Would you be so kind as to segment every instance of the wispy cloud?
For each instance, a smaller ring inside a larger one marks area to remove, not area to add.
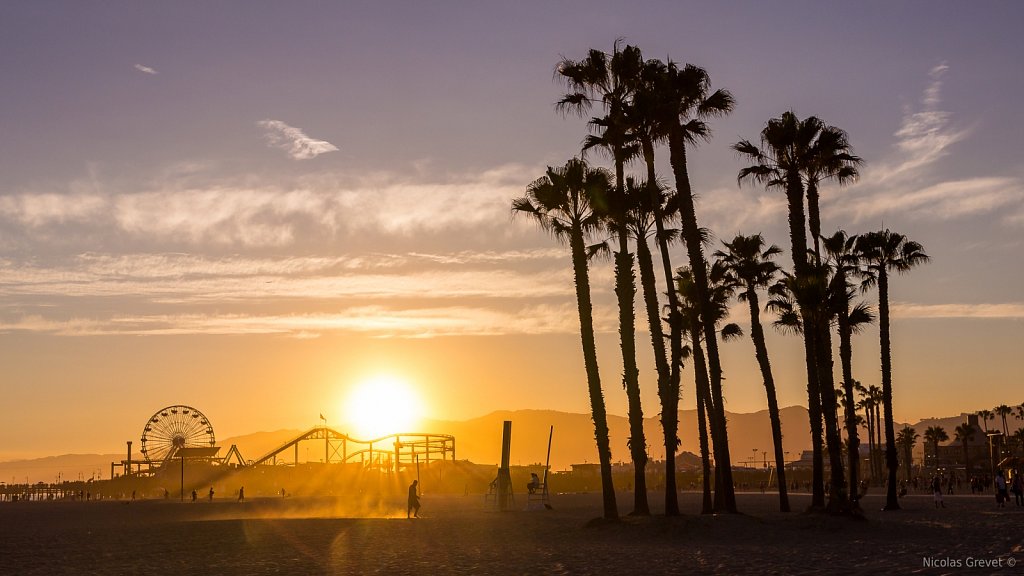
[[[285,183],[249,181],[243,178],[229,182],[195,173],[163,175],[138,191],[117,192],[101,182],[94,187],[98,192],[71,189],[68,193],[41,192],[0,195],[0,227],[8,238],[19,233],[30,235],[37,229],[73,223],[83,230],[61,229],[62,236],[79,233],[93,241],[118,236],[141,237],[156,243],[261,247],[292,245],[301,237],[318,242],[335,240],[338,235],[403,236],[461,233],[475,229],[482,234],[512,235],[531,228],[527,223],[509,224],[509,199],[522,194],[525,185],[538,170],[520,165],[507,165],[477,173],[446,175],[435,181],[391,174],[352,175],[342,174],[316,175]]]
[[[146,66],[141,64],[136,64],[132,67],[137,70],[145,74],[154,75],[158,74],[158,71],[151,67]]]
[[[900,127],[894,134],[895,139],[894,149],[888,160],[866,166],[859,184],[824,203],[825,216],[836,220],[857,222],[892,215],[942,220],[1004,212],[1003,223],[1015,224],[1014,214],[1024,213],[1024,182],[1017,175],[970,175],[944,179],[940,162],[950,154],[954,146],[970,136],[971,130],[956,126],[952,120],[952,114],[942,108],[942,90],[944,78],[950,68],[944,61],[929,70],[929,82],[916,106],[905,109]]]
[[[258,120],[257,125],[265,129],[265,138],[270,146],[282,149],[292,158],[298,160],[311,159],[322,154],[337,151],[337,147],[329,142],[312,138],[308,136],[300,129],[289,125],[279,120]]]
[[[1014,303],[989,303],[967,304],[956,303],[934,304],[894,303],[892,307],[893,316],[903,318],[965,318],[988,319],[1019,319],[1024,318],[1024,303]]]

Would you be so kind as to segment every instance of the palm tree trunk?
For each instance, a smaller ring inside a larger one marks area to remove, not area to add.
[[[813,333],[809,333],[805,323],[803,335],[805,354],[805,366],[807,374],[808,410],[812,450],[812,494],[811,509],[821,509],[825,508],[823,448],[823,431],[821,397],[819,392],[817,368],[814,359],[814,352]]]
[[[669,311],[670,343],[670,356],[668,381],[663,383],[659,371],[659,395],[662,407],[661,421],[663,429],[666,458],[665,512],[666,516],[679,516],[678,496],[675,467],[675,453],[679,446],[678,429],[678,410],[682,362],[682,332],[678,297],[673,287],[673,273],[664,224],[664,215],[657,197],[658,192],[656,175],[654,165],[654,144],[648,139],[644,139],[642,148],[647,170],[647,184],[651,195],[656,227],[656,240],[658,244],[667,291]],[[663,344],[659,342],[656,346],[656,355],[658,349],[664,350]]]
[[[830,466],[830,485],[828,508],[831,512],[840,513],[848,511],[849,503],[846,489],[841,440],[839,433],[837,413],[837,401],[834,381],[830,331],[827,323],[823,321],[817,326],[818,334],[816,340],[816,364],[818,368],[819,386],[822,398],[823,416]]]
[[[608,519],[618,519],[618,514],[612,478],[610,445],[606,411],[599,373],[594,332],[592,306],[586,253],[581,231],[574,230],[570,240],[573,264],[575,285],[581,329],[581,339],[587,377],[589,395],[601,473],[604,517]]]
[[[685,150],[685,139],[682,127],[678,124],[671,129],[669,138],[670,162],[675,176],[682,227],[682,233],[686,246],[694,281],[707,355],[711,405],[710,418],[711,432],[717,470],[716,479],[722,486],[722,498],[720,510],[731,512],[737,511],[732,475],[722,388],[722,373],[707,275],[707,269],[697,223],[693,197],[687,173]]]
[[[651,252],[647,244],[646,238],[637,238],[637,256],[642,288],[658,380],[658,389],[664,405],[664,392],[668,390],[670,372],[664,344],[664,337],[657,294],[656,280]],[[675,481],[674,458],[675,447],[674,442],[670,449],[666,444],[666,459],[672,458],[673,467],[666,470],[666,486],[671,480],[672,490],[671,494],[676,495]],[[666,501],[669,494],[666,487]],[[676,503],[676,513],[678,513],[678,503]]]
[[[856,406],[852,373],[852,331],[849,320],[848,303],[845,303],[840,311],[838,318],[838,325],[840,337],[840,354],[842,369],[844,394],[846,398],[845,415],[845,423],[847,431],[847,451],[850,482],[849,486],[851,503],[858,507],[859,479],[859,436],[856,420]],[[841,285],[846,286],[845,277],[841,281]]]
[[[710,462],[707,415],[711,413],[709,398],[709,382],[704,354],[697,335],[693,334],[691,339],[693,351],[693,359],[697,402],[698,432],[701,453],[703,480],[702,485],[702,514],[712,514],[716,508],[712,499],[712,470]],[[715,473],[714,480],[716,488],[720,480],[720,474]],[[719,498],[720,490],[715,489],[715,498]]]
[[[635,295],[635,278],[633,268],[633,255],[629,253],[627,228],[625,215],[620,213],[618,237],[618,250],[615,255],[615,292],[617,296],[619,313],[619,330],[623,363],[623,386],[627,394],[630,435],[628,443],[634,467],[634,504],[633,515],[649,515],[649,510],[646,486],[646,471],[647,455],[638,377],[638,369],[636,360],[635,321],[634,301]],[[617,150],[616,169],[616,189],[620,199],[624,197],[622,160]],[[625,201],[621,201],[622,210],[625,211]]]
[[[817,333],[815,325],[805,308],[805,303],[798,301],[802,319],[806,370],[807,374],[808,410],[810,425],[813,465],[812,463],[812,508],[823,508],[825,504],[824,490],[821,392],[817,369],[815,340]],[[792,257],[794,264],[794,274],[798,282],[808,277],[806,226],[803,198],[803,186],[799,173],[791,171],[786,173],[786,194],[787,198],[789,231]]]
[[[781,512],[789,512],[788,489],[785,477],[785,465],[782,438],[781,423],[775,385],[766,345],[762,326],[759,319],[759,306],[757,293],[753,285],[748,285],[746,294],[751,320],[751,338],[755,347],[755,356],[762,374],[763,382],[765,387],[773,440],[779,490],[780,508]]]
[[[897,491],[897,477],[898,461],[896,449],[892,399],[891,348],[889,329],[889,312],[887,272],[883,266],[878,276],[879,304],[879,317],[883,403],[886,440],[886,463],[888,470],[888,483],[885,510],[900,510]]]
[[[812,179],[808,181],[806,190],[807,194],[808,208],[807,212],[808,216],[808,226],[812,238],[814,253],[816,258],[820,263],[820,245],[819,241],[821,233],[819,203],[819,196],[816,181]]]

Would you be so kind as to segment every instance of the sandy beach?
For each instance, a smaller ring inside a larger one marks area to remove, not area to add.
[[[400,501],[384,506],[384,516],[350,517],[333,501],[302,499],[219,500],[181,503],[176,501],[27,502],[0,504],[0,574],[326,574],[947,574],[951,573],[1008,574],[1022,573],[1016,562],[1024,560],[1024,539],[1021,535],[1024,508],[996,508],[991,496],[947,496],[945,509],[934,509],[930,496],[913,495],[902,499],[903,511],[882,513],[878,494],[865,498],[866,521],[799,513],[777,514],[777,499],[769,494],[739,494],[740,515],[698,516],[699,494],[685,493],[681,503],[686,514],[678,519],[625,517],[618,524],[593,521],[600,514],[599,494],[554,495],[553,510],[498,512],[484,505],[480,496],[423,496],[423,518],[407,520]],[[795,495],[795,509],[807,507],[807,495]],[[625,513],[629,494],[622,493],[618,502]]]

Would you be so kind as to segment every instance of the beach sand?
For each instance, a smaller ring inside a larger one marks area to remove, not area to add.
[[[1024,574],[1024,548],[1024,508],[996,508],[992,496],[946,496],[947,509],[934,509],[930,496],[914,495],[903,498],[899,512],[881,512],[882,497],[870,494],[865,500],[866,521],[799,512],[779,514],[777,495],[739,493],[740,515],[698,515],[700,494],[687,492],[681,497],[682,518],[626,517],[619,523],[592,521],[600,515],[600,494],[552,495],[553,510],[524,511],[526,495],[518,495],[517,510],[503,513],[484,505],[482,496],[427,495],[423,497],[422,519],[406,520],[402,501],[384,505],[387,517],[346,517],[346,508],[331,501],[299,498],[184,502],[172,501],[26,502],[0,504],[0,574],[207,574],[230,575],[281,574],[750,574]],[[794,510],[805,510],[809,496],[793,495]],[[620,510],[628,512],[632,494],[619,493]],[[652,507],[661,509],[657,495],[652,494]]]

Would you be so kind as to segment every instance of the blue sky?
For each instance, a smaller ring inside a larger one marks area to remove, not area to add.
[[[0,456],[119,446],[146,416],[164,404],[193,403],[230,433],[301,425],[354,381],[396,366],[422,387],[429,414],[460,419],[507,407],[586,411],[571,278],[565,251],[525,222],[510,220],[508,202],[544,171],[578,153],[585,120],[555,113],[560,88],[551,74],[560,57],[580,58],[589,47],[609,50],[617,36],[640,46],[646,55],[701,65],[738,100],[734,114],[713,123],[714,137],[690,155],[699,218],[721,238],[758,231],[786,247],[783,198],[735,180],[742,161],[727,148],[788,108],[844,128],[865,165],[858,185],[823,191],[823,228],[854,233],[888,227],[924,243],[934,262],[895,283],[896,416],[908,420],[1019,402],[1024,210],[1024,170],[1018,134],[1024,133],[1024,75],[1020,74],[1022,6],[1011,2],[717,3],[500,3],[8,2],[0,7],[0,353],[2,388],[13,398],[0,409]],[[620,389],[609,262],[594,270],[604,384],[612,412],[626,412]],[[729,408],[749,412],[764,405],[748,341],[726,351]],[[782,404],[803,403],[798,342],[774,335],[770,344],[783,379]],[[856,342],[859,380],[877,382],[877,333],[868,330]],[[657,413],[649,352],[640,350],[646,412]],[[87,431],[72,443],[51,429],[54,417]],[[262,400],[284,387],[298,393],[273,411]],[[118,415],[91,429],[96,412]],[[252,390],[244,415],[235,407]]]

